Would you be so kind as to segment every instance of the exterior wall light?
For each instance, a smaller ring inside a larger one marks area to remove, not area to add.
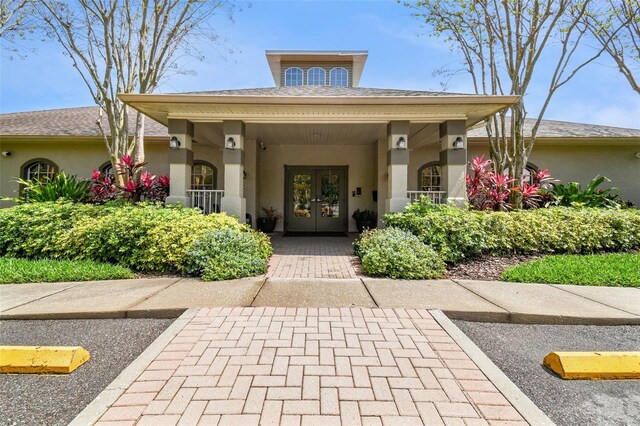
[[[634,157],[640,159],[640,152],[636,152],[634,156],[636,156]]]
[[[454,141],[453,144],[453,149],[455,150],[459,150],[464,149],[464,141],[462,137],[458,136]]]
[[[226,149],[235,150],[236,146],[236,143],[233,137],[229,137],[226,142],[226,146],[225,144]]]
[[[176,136],[172,136],[170,140],[170,146],[169,144],[170,149],[176,150],[177,148],[178,150],[181,145],[181,143],[179,140]]]
[[[407,148],[407,144],[406,139],[402,136],[400,136],[397,141],[396,144],[396,148],[399,150],[406,150]]]

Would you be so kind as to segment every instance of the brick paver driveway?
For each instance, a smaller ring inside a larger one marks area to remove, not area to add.
[[[353,255],[353,237],[284,237],[277,235],[271,238],[275,254],[270,258],[267,276],[271,278],[357,278],[360,264],[358,257]]]
[[[526,424],[517,412],[426,310],[350,308],[215,308],[200,310],[103,416],[98,424],[163,425],[168,424],[237,425],[278,424],[312,425],[407,424]]]

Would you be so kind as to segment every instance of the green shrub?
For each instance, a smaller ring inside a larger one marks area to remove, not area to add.
[[[487,249],[486,234],[482,220],[484,213],[472,212],[446,205],[435,205],[424,196],[420,201],[412,204],[405,209],[402,213],[390,214],[385,215],[384,221],[386,225],[403,229],[415,235],[425,244],[434,248],[446,262],[455,262],[467,257],[482,253]]]
[[[164,208],[153,205],[122,205],[102,207],[110,212],[103,218],[86,217],[79,220],[71,230],[62,236],[61,243],[64,248],[63,256],[67,258],[85,259],[122,264],[141,271],[164,272],[179,269],[183,263],[186,253],[194,242],[206,231],[228,228],[243,229],[245,225],[240,225],[236,220],[223,214],[204,215],[197,210],[176,207]]]
[[[187,253],[195,241],[209,230],[233,229],[257,235],[263,255],[269,256],[271,248],[267,239],[236,220],[224,214],[203,215],[199,210],[177,207],[165,208],[154,205],[109,204],[105,205],[93,205],[58,202],[27,204],[0,210],[0,255],[37,259],[42,258],[65,259],[85,259],[108,263],[115,263],[142,271],[166,272],[181,270]]]
[[[363,270],[366,275],[386,277],[397,279],[427,279],[438,278],[444,275],[445,270],[443,261],[433,249],[425,245],[415,236],[409,232],[390,227],[380,230],[366,230],[355,244],[355,253],[361,257]]]
[[[386,225],[400,228],[411,232],[426,244],[432,246],[446,262],[454,263],[463,258],[483,253],[496,254],[557,253],[579,254],[606,251],[622,251],[640,248],[640,211],[632,209],[619,210],[613,209],[555,207],[535,210],[523,210],[508,212],[485,212],[469,211],[450,206],[436,206],[427,202],[420,202],[410,206],[402,213],[389,214],[384,217]]]
[[[193,245],[187,256],[184,271],[190,274],[201,275],[204,280],[211,281],[225,280],[258,275],[266,272],[266,264],[271,252],[267,237],[263,233],[245,232],[235,229],[224,229],[222,230],[210,230],[204,233]]]
[[[60,201],[61,202],[48,202],[18,205],[10,208],[0,209],[0,255],[14,257],[37,259],[42,258],[61,258],[61,250],[60,239],[73,228],[80,218],[93,217],[97,219],[108,212],[94,206]]]

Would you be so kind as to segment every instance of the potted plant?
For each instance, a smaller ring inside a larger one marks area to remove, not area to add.
[[[257,218],[257,229],[265,233],[269,233],[273,232],[276,226],[278,220],[281,216],[274,207],[267,208],[269,209],[263,207],[262,209],[265,215],[265,216]]]
[[[366,229],[373,229],[377,227],[377,213],[371,210],[366,209],[364,210],[357,209],[352,215],[352,217],[356,222],[357,229],[360,234]]]

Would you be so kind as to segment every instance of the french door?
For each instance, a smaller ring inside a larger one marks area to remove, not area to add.
[[[296,232],[337,232],[346,231],[347,221],[347,167],[324,167],[286,166],[286,177],[285,230]]]

